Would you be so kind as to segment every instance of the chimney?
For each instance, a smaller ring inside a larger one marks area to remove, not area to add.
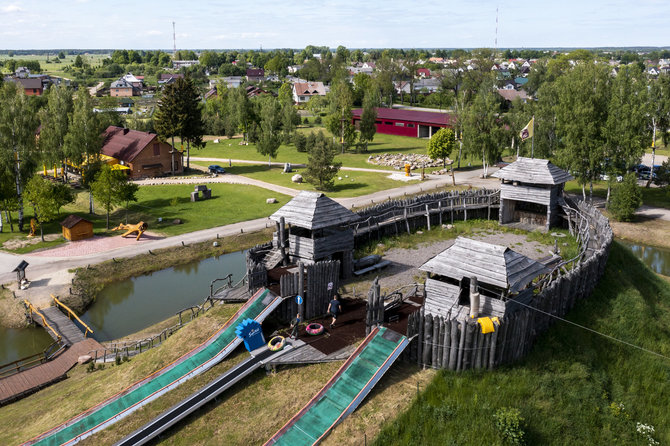
[[[128,128],[124,128],[123,130],[123,134],[126,135],[129,131],[129,129]]]

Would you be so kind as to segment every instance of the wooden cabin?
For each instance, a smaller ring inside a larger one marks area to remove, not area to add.
[[[525,226],[531,226],[539,227],[546,231],[551,227],[560,225],[562,212],[561,205],[565,183],[573,178],[570,174],[554,165],[546,159],[539,159],[519,157],[516,161],[496,172],[491,176],[501,178],[499,224],[510,224],[519,223]]]
[[[81,240],[93,237],[93,223],[81,217],[74,215],[69,215],[66,219],[61,222],[63,237],[68,240],[73,241]]]
[[[422,265],[419,269],[428,273],[425,284],[426,296],[424,305],[426,314],[459,319],[478,316],[501,317],[519,309],[520,305],[514,305],[514,302],[528,302],[532,296],[532,289],[527,287],[537,276],[548,273],[549,269],[544,265],[506,247],[466,238],[458,237],[453,245]]]
[[[339,260],[342,266],[341,273],[343,277],[349,277],[353,270],[354,235],[349,223],[358,219],[357,215],[323,194],[316,192],[302,191],[289,202],[274,213],[270,218],[276,222],[277,230],[274,234],[273,245],[279,250],[285,248],[285,262],[294,263],[302,262],[309,264],[323,260]]]

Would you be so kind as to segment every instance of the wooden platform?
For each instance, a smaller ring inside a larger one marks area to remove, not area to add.
[[[296,364],[308,364],[319,363],[343,360],[347,359],[356,349],[356,345],[350,345],[339,350],[331,354],[327,355],[321,352],[303,341],[299,339],[297,340],[286,340],[293,345],[293,350],[282,355],[268,362],[267,365]]]
[[[212,299],[230,303],[247,302],[251,296],[251,295],[246,287],[240,287],[236,288],[227,288],[219,291],[212,296]]]
[[[84,335],[77,325],[55,306],[54,306],[39,310],[44,316],[48,324],[56,330],[60,335],[65,345],[73,345],[86,339]],[[41,326],[43,326],[43,320],[38,316],[34,316],[34,321]],[[49,334],[57,341],[56,335],[51,330],[46,327],[44,327]]]
[[[69,347],[52,360],[16,374],[5,378],[0,379],[0,405],[8,403],[21,398],[41,389],[42,388],[66,378],[66,374],[73,366],[77,364],[79,356],[86,355],[92,350],[104,348],[98,342],[91,338],[77,342]]]

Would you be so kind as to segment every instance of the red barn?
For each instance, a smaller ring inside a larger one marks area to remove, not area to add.
[[[455,118],[451,114],[415,110],[397,109],[377,108],[376,131],[382,134],[388,134],[424,138],[429,138],[441,128],[447,127],[453,128]],[[357,127],[361,119],[362,109],[355,109],[351,111],[353,115],[352,122]]]

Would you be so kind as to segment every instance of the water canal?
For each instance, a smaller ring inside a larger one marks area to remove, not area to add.
[[[112,284],[100,292],[95,301],[80,318],[94,330],[93,338],[101,342],[122,338],[173,316],[181,309],[202,303],[209,294],[211,281],[233,273],[233,283],[241,279],[246,271],[246,251],[239,251],[212,258],[170,268]],[[41,352],[54,341],[42,328],[8,329],[0,327],[0,365],[37,353]],[[215,289],[225,283],[217,282]]]
[[[649,268],[656,273],[666,276],[670,276],[670,249],[650,246],[617,239],[622,244],[627,247]]]

